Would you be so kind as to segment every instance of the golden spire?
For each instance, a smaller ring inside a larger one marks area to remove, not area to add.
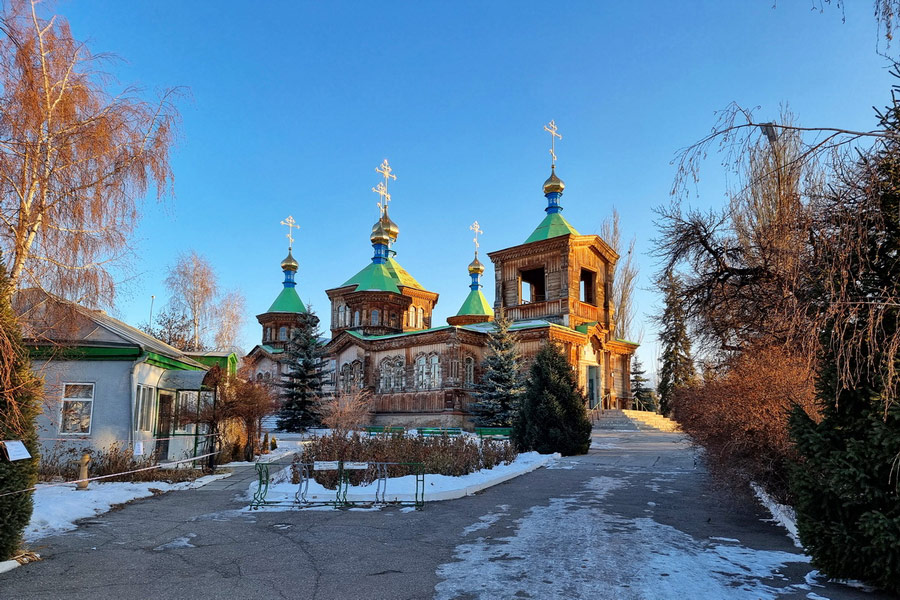
[[[292,216],[289,215],[286,219],[281,221],[280,224],[288,227],[289,231],[286,236],[289,241],[289,253],[292,249],[292,245],[294,240],[292,233],[292,229],[296,227],[299,231],[300,226],[296,223]]]
[[[396,180],[396,176],[392,174],[393,169],[390,166],[387,159],[384,159],[383,163],[379,166],[375,168],[375,171],[383,175],[384,180],[371,189],[380,196],[380,200],[377,204],[379,211],[379,218],[372,230],[372,236],[373,244],[375,238],[386,234],[390,241],[394,241],[398,238],[399,229],[396,224],[392,221],[388,215],[388,205],[391,200],[391,196],[388,190],[388,184],[390,179]]]
[[[561,194],[565,187],[564,182],[555,175],[555,164],[557,157],[555,153],[555,141],[557,138],[561,140],[562,138],[561,134],[558,134],[555,120],[552,120],[542,128],[551,134],[551,145],[550,152],[552,160],[551,163],[551,176],[543,183],[543,191],[545,195],[553,192]]]

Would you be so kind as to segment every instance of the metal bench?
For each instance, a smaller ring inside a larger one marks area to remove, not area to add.
[[[368,426],[363,427],[370,437],[381,435],[388,436],[401,436],[405,434],[405,427],[399,426]]]
[[[458,427],[427,427],[417,429],[418,434],[424,437],[438,437],[445,436],[454,437],[462,435],[462,428]]]
[[[475,432],[481,439],[486,439],[509,440],[511,435],[512,427],[476,427]]]

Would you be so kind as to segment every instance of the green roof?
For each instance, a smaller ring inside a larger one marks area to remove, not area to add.
[[[278,296],[270,307],[267,312],[278,312],[301,313],[305,313],[306,309],[299,296],[295,288],[291,287],[285,287]]]
[[[471,290],[456,316],[467,315],[486,315],[493,316],[494,313],[492,309],[481,290]]]
[[[524,243],[529,243],[548,239],[569,234],[576,235],[580,235],[566,220],[560,213],[549,213]]]
[[[371,263],[339,287],[356,285],[356,291],[378,290],[399,293],[399,287],[403,286],[418,289],[424,289],[394,258],[388,258],[385,264]]]

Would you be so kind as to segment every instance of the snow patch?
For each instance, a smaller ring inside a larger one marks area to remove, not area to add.
[[[750,485],[758,499],[769,512],[774,520],[787,530],[789,536],[797,547],[802,549],[803,547],[799,539],[796,522],[796,516],[793,508],[789,506],[781,504],[776,501],[760,486],[752,481]]]
[[[479,518],[479,521],[469,526],[464,529],[462,535],[465,536],[476,531],[488,528],[504,516],[507,516],[510,506],[506,504],[496,506],[501,511],[494,513],[489,513]]]
[[[197,547],[190,543],[190,540],[197,535],[193,533],[188,533],[187,536],[179,537],[165,544],[158,546],[153,549],[155,551],[164,551],[176,549],[191,548]]]

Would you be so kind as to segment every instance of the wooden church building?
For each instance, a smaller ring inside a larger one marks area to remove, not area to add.
[[[482,375],[482,364],[495,314],[502,310],[513,322],[509,330],[515,334],[526,370],[542,344],[553,342],[564,350],[592,407],[602,403],[605,408],[623,407],[630,396],[630,359],[638,345],[611,337],[614,308],[611,299],[612,276],[618,256],[598,235],[581,235],[562,215],[561,199],[565,186],[555,173],[555,163],[543,187],[546,216],[522,244],[488,253],[496,275],[493,307],[483,295],[480,279],[486,267],[478,260],[477,223],[475,260],[467,267],[471,278],[470,292],[458,313],[441,326],[431,319],[439,294],[426,289],[398,263],[392,247],[400,231],[388,214],[387,181],[394,177],[386,160],[378,170],[386,180],[375,189],[382,197],[382,213],[371,232],[372,262],[341,284],[326,291],[331,304],[330,323],[331,338],[326,347],[334,391],[346,393],[370,392],[374,423],[414,426],[464,426],[473,392]],[[267,312],[257,316],[263,328],[263,341],[247,357],[258,379],[281,378],[280,354],[299,313],[306,311],[294,290],[297,264],[289,254],[281,266],[285,273],[284,290]]]

